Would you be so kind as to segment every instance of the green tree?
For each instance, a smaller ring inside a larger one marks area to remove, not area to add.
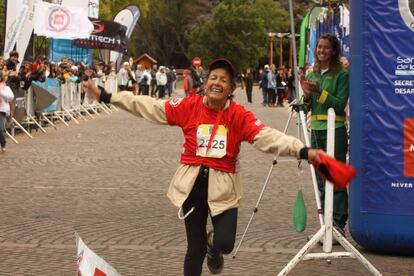
[[[189,65],[189,59],[186,55],[188,47],[188,42],[185,35],[197,22],[205,21],[213,7],[218,4],[218,0],[157,0],[150,3],[148,14],[139,21],[138,26],[135,30],[131,43],[139,54],[147,53],[158,60],[159,64],[170,65],[174,65],[180,67],[184,67]]]
[[[289,20],[287,11],[281,8],[278,2],[271,0],[224,0],[214,9],[211,18],[204,23],[198,25],[189,33],[188,38],[190,43],[189,56],[199,56],[208,63],[214,58],[218,56],[223,56],[227,57],[233,61],[235,66],[238,70],[257,65],[258,60],[267,54],[268,40],[268,32],[287,32],[289,29]]]

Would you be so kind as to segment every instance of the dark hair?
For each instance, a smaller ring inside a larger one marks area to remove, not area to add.
[[[329,73],[333,75],[337,73],[342,69],[342,65],[340,59],[342,55],[341,52],[341,48],[340,43],[337,37],[331,34],[325,34],[320,37],[317,42],[314,52],[315,62],[314,67],[314,71],[316,74],[320,74],[321,69],[320,68],[320,63],[317,57],[317,50],[319,42],[323,39],[327,40],[330,42],[332,49],[332,55],[329,66]]]
[[[19,58],[19,53],[16,51],[14,50],[9,53],[9,57],[13,57],[14,56],[18,58]]]

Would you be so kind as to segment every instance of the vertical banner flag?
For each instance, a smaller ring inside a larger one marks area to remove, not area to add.
[[[27,16],[25,17],[23,25],[17,40],[16,43],[16,49],[23,58],[25,54],[34,28],[34,21],[35,11],[37,3],[40,0],[27,0],[28,10]],[[20,62],[18,66],[21,64]]]
[[[78,235],[79,234],[75,233],[77,248],[78,275],[85,276],[120,276],[120,274],[109,264],[104,260],[100,257],[88,247]]]
[[[126,35],[128,39],[130,38],[133,31],[138,20],[140,16],[140,12],[138,7],[134,5],[129,5],[131,6],[128,6],[122,10],[115,16],[114,21],[119,23],[127,27],[127,30]],[[117,69],[118,68],[119,68],[121,62],[122,56],[122,54],[118,52],[112,51],[111,50],[110,56],[110,60],[116,62]]]
[[[22,28],[25,20],[29,11],[29,6],[27,5],[27,1],[23,0],[16,0],[14,1],[7,1],[6,14],[7,14],[6,23],[5,35],[4,48],[4,55],[3,53],[4,58],[9,58],[9,53],[13,50]],[[20,53],[23,55],[25,53]]]
[[[365,1],[364,36],[363,85],[363,89],[357,93],[362,93],[362,118],[360,123],[364,126],[364,133],[362,137],[362,179],[361,187],[363,195],[361,211],[394,215],[414,215],[414,92],[414,18],[410,9],[408,0],[388,0],[378,1],[371,0]]]

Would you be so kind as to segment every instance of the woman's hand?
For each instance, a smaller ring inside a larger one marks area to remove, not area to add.
[[[320,162],[319,155],[322,154],[326,154],[326,152],[320,149],[314,149],[310,148],[308,151],[308,161],[313,162],[319,163]]]
[[[92,80],[87,80],[89,81],[85,81],[81,84],[83,84],[83,88],[89,97],[96,100],[99,100],[101,94],[101,90],[94,84]]]
[[[304,92],[306,98],[308,98],[311,92],[312,93],[320,93],[320,87],[318,82],[307,81],[305,80],[301,80],[301,85]]]

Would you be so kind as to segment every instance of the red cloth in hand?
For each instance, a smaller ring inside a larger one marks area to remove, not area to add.
[[[353,167],[335,159],[325,154],[320,154],[319,156],[320,162],[318,163],[315,161],[312,162],[313,165],[323,179],[327,180],[333,184],[335,188],[339,189],[343,189],[347,187],[348,183],[356,176],[356,171]]]

